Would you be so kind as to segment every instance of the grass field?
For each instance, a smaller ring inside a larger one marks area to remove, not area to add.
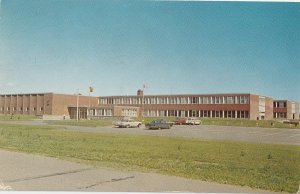
[[[256,144],[220,141],[209,141],[181,138],[124,135],[114,134],[99,134],[83,132],[68,132],[51,127],[0,125],[0,148],[25,152],[36,153],[49,156],[74,160],[99,165],[105,165],[119,168],[136,169],[146,171],[151,171],[190,178],[237,185],[246,185],[254,188],[258,188],[276,191],[284,191],[293,193],[297,192],[300,181],[300,146],[282,145]]]
[[[12,121],[20,120],[24,121],[25,120],[32,120],[39,119],[39,117],[32,115],[12,115],[9,114],[5,115],[0,115],[0,121],[7,121],[14,120]]]
[[[240,126],[251,127],[255,127],[280,128],[300,128],[300,126],[295,127],[295,125],[291,125],[278,122],[279,121],[267,120],[254,120],[236,119],[216,119],[204,118],[202,119],[201,119],[203,124],[206,125],[214,125],[233,126]],[[272,124],[273,122],[273,126]]]

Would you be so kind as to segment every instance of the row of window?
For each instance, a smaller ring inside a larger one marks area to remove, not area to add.
[[[113,116],[113,112],[112,109],[92,109],[90,110],[89,111],[89,115],[92,116]]]
[[[22,98],[24,96],[30,96],[34,97],[38,96],[41,97],[45,95],[43,94],[14,94],[10,95],[0,95],[0,97],[7,98],[13,97],[17,97]]]
[[[206,110],[145,110],[142,114],[146,117],[162,117],[166,116],[166,117],[170,116],[179,117],[190,117],[217,118],[249,118],[249,112],[247,111],[224,111]]]
[[[131,97],[109,98],[100,98],[99,100],[99,104],[114,104],[118,105],[139,104],[249,104],[249,96],[213,96],[205,97],[201,96],[203,97],[143,97],[145,98],[139,97]]]
[[[9,110],[16,111],[17,111],[17,109],[16,107],[12,107],[12,109],[9,108],[11,107],[6,107],[6,112],[7,111],[11,111]],[[29,107],[25,107],[24,110],[24,111],[28,111],[31,109]],[[36,107],[32,107],[32,111],[36,111],[38,109]],[[0,107],[0,111],[4,111],[5,109],[4,107]],[[23,111],[23,107],[19,107],[19,110],[18,111]],[[39,111],[43,111],[43,107],[41,107],[40,106]]]
[[[281,112],[274,112],[273,114],[273,118],[287,118],[287,113]]]
[[[276,108],[286,108],[287,107],[287,103],[285,102],[273,102],[273,107]]]
[[[133,109],[122,109],[122,114],[121,112],[122,116],[129,117],[137,117],[138,115],[137,114],[137,110]]]
[[[112,109],[92,109],[90,110],[89,111],[89,115],[92,116],[113,116],[113,112]],[[138,113],[136,109],[122,109],[121,115],[125,117],[137,117],[138,115]]]

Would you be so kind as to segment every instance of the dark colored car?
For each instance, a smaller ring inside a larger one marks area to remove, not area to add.
[[[187,124],[186,121],[187,123],[187,118],[177,118],[175,122],[175,125],[183,125]]]
[[[147,129],[170,129],[172,127],[173,123],[168,121],[162,120],[155,120],[149,123],[146,123],[145,126]]]

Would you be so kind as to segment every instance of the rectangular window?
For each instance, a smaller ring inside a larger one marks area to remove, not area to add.
[[[248,118],[249,116],[248,111],[245,111],[245,118]]]
[[[227,104],[227,99],[224,95],[223,98],[223,104]]]
[[[247,96],[240,96],[240,104],[248,104],[249,102],[249,97]]]
[[[112,110],[111,109],[107,109],[106,114],[106,116],[112,116]]]
[[[155,98],[151,98],[150,101],[151,104],[156,104],[156,99]]]
[[[155,117],[156,115],[156,111],[154,110],[150,110],[150,115],[151,117]]]
[[[232,111],[227,111],[227,116],[228,118],[232,118]]]
[[[132,104],[138,104],[138,102],[137,98],[133,98],[132,100]]]
[[[165,113],[165,111],[159,111],[159,116],[163,116],[161,117],[166,116]]]
[[[241,111],[241,118],[245,118],[245,111]]]
[[[233,97],[235,98],[235,104],[240,104],[239,99],[239,97],[237,96]]]
[[[215,97],[215,104],[220,104],[220,100],[219,97]]]
[[[193,110],[192,113],[192,117],[198,117],[199,116],[198,111]]]
[[[174,104],[174,100],[171,96],[171,98],[169,98],[169,102],[170,104]]]
[[[157,98],[157,104],[162,104],[162,98]]]
[[[216,111],[215,113],[215,117],[218,118],[220,117],[220,111]]]
[[[231,96],[227,96],[227,104],[234,104],[234,98]]]
[[[168,111],[169,115],[170,116],[175,116],[175,111],[174,110],[170,110]]]
[[[203,97],[203,104],[209,104],[209,100],[208,97]]]
[[[199,97],[199,104],[203,104],[203,97]]]
[[[198,102],[198,97],[192,97],[192,104],[198,104],[199,100]]]
[[[100,100],[100,104],[107,104],[107,99],[105,98],[101,98]]]
[[[211,101],[211,104],[215,104],[215,97],[210,97]]]
[[[249,96],[245,96],[244,99],[245,97],[245,104],[249,104]]]
[[[147,104],[150,104],[150,98],[147,98]]]

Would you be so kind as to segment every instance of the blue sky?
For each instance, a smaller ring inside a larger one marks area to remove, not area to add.
[[[143,82],[147,84],[146,94],[241,93],[255,93],[274,97],[276,99],[288,99],[300,101],[300,3],[224,2],[117,1],[79,0],[2,0],[0,10],[0,93],[55,92],[73,94],[78,88],[81,93],[88,94],[88,86],[95,86],[94,96],[135,94],[137,89],[142,88]]]

